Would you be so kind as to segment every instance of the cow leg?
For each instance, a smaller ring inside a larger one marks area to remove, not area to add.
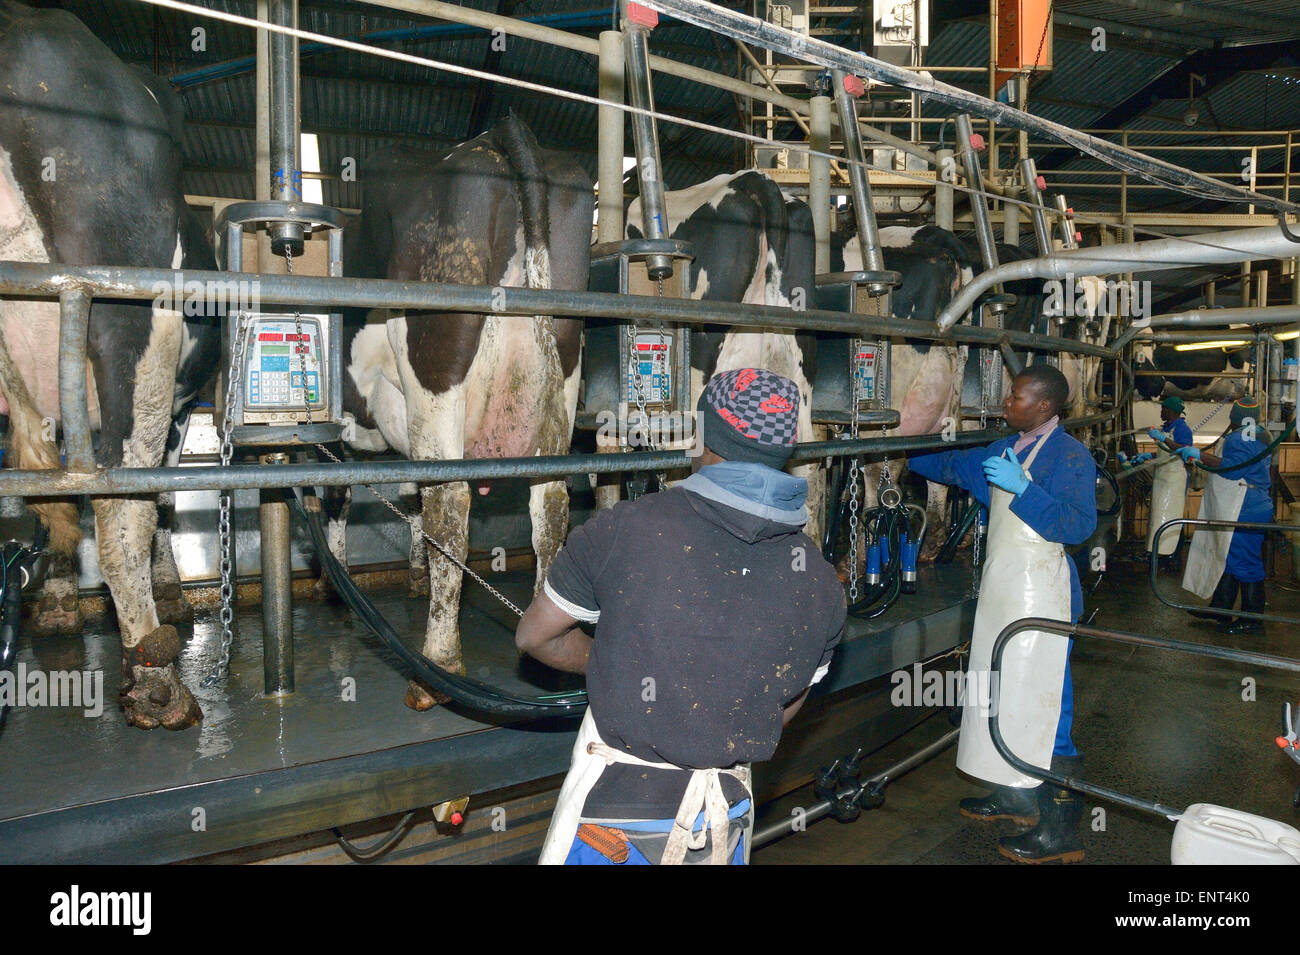
[[[532,528],[532,540],[536,561],[534,596],[540,592],[552,562],[562,546],[567,534],[569,518],[569,494],[566,480],[536,482],[530,486],[529,508]],[[555,455],[568,453],[576,411],[580,362],[563,383],[564,406],[561,412],[569,426],[561,432],[559,428],[543,430],[536,453],[540,455]]]
[[[346,534],[347,519],[352,499],[352,488],[348,486],[328,486],[323,489],[321,500],[322,511],[326,521],[326,540],[330,553],[346,571],[348,565],[347,560]],[[314,593],[318,599],[330,599],[336,596],[336,592],[323,568],[314,585]]]
[[[435,394],[421,382],[412,366],[408,347],[407,316],[390,319],[388,333],[406,398],[409,456],[414,460],[449,460],[464,457],[466,386],[463,381]],[[463,571],[441,552],[429,556],[429,605],[423,654],[436,665],[454,673],[464,673],[458,626]],[[421,521],[424,532],[462,563],[468,554],[468,521],[471,496],[467,481],[443,483],[420,489]],[[448,700],[416,678],[410,681],[405,698],[406,705],[421,712]]]
[[[123,663],[120,702],[129,724],[148,730],[159,726],[179,730],[200,721],[202,714],[194,698],[179,678],[177,661],[182,645],[174,625],[161,624],[154,600],[150,567],[139,555],[149,553],[158,521],[157,505],[151,497],[98,498],[93,501],[100,567],[114,600],[123,642]],[[181,320],[174,313],[155,311],[149,342],[137,364],[131,407],[112,407],[101,397],[105,429],[117,427],[126,437],[121,446],[122,467],[156,467],[162,460],[171,424],[172,402],[181,335]]]
[[[428,546],[422,534],[413,525],[411,535],[408,568],[407,595],[412,598],[427,598],[429,594],[429,559]],[[398,490],[402,508],[406,513],[414,515],[418,513],[420,506],[420,497],[418,487],[413,483],[403,483]]]
[[[826,493],[826,471],[821,461],[812,461],[790,467],[790,473],[795,476],[804,478],[808,485],[806,504],[808,520],[804,528],[805,534],[820,545],[825,524]],[[811,420],[811,410],[807,400],[801,401],[798,430],[800,441],[825,439],[825,429],[814,429]],[[811,438],[802,438],[807,434]]]
[[[944,543],[947,518],[947,506],[949,494],[948,486],[934,482],[927,481],[927,502],[926,507],[927,537],[922,550],[918,554],[918,561],[928,563],[936,558]]]
[[[76,550],[81,538],[77,507],[72,504],[47,503],[40,506],[38,515],[49,535],[47,568],[32,627],[35,636],[73,635],[82,633],[84,626],[84,618],[79,601]]]
[[[172,545],[172,534],[175,524],[175,496],[171,491],[157,496],[157,528],[153,535],[152,550],[152,591],[160,622],[168,624],[187,624],[193,622],[193,609],[184,592]],[[187,409],[171,426],[164,458],[165,466],[173,468],[178,467],[189,423],[189,413]]]

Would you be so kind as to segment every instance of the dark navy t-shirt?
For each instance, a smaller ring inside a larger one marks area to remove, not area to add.
[[[691,768],[724,767],[772,758],[781,734],[783,707],[810,686],[819,670],[828,665],[846,616],[843,587],[812,541],[798,529],[748,514],[679,488],[619,504],[573,530],[547,575],[546,592],[562,611],[597,625],[586,677],[592,713],[604,742],[641,758]],[[589,799],[583,815],[601,818],[657,818],[674,813],[688,774],[615,764],[606,772]]]

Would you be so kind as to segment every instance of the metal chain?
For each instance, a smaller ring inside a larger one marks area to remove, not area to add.
[[[231,518],[232,514],[232,490],[223,490],[219,496],[219,523],[220,619],[222,635],[218,661],[212,672],[200,682],[202,687],[210,688],[224,681],[228,673],[234,630],[234,579],[235,569],[231,558],[232,546]],[[220,460],[223,467],[229,466],[233,457],[233,443],[232,439],[234,406],[242,386],[242,368],[248,324],[246,312],[236,312],[237,327],[226,384],[221,435]]]
[[[859,535],[859,485],[861,481],[860,460],[856,455],[851,461],[849,478],[850,488],[849,523],[849,595],[850,603],[856,603],[858,595],[859,577],[858,573]],[[856,440],[860,435],[860,414],[861,382],[856,368],[851,391],[850,429],[845,438]]]

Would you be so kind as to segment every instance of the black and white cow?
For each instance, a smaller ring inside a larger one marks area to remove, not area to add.
[[[976,260],[967,247],[951,232],[930,224],[921,227],[886,226],[878,229],[885,269],[901,273],[901,284],[894,290],[891,302],[894,317],[932,323],[960,287],[971,278]],[[967,369],[966,348],[919,339],[894,338],[890,350],[890,401],[900,414],[900,425],[888,434],[912,436],[941,432],[947,422],[960,420],[963,376]],[[937,531],[929,536],[920,558],[930,561],[943,543],[937,529],[944,526],[948,490],[945,486],[927,482],[927,519]],[[831,272],[861,270],[861,253],[851,224],[831,237]],[[866,488],[867,506],[873,506],[883,469],[878,463],[867,466]],[[903,478],[906,458],[889,459],[891,475],[896,482]]]
[[[567,454],[577,404],[582,322],[574,319],[407,311],[346,315],[344,339],[346,442],[362,451],[394,450],[420,461]],[[345,230],[344,271],[350,276],[535,289],[586,290],[594,193],[590,179],[568,155],[540,148],[529,129],[513,116],[482,135],[443,154],[405,149],[374,155],[364,163],[364,210]],[[442,555],[428,553],[430,601],[424,655],[449,671],[464,672],[458,627],[462,572]],[[468,551],[469,487],[464,481],[421,489],[423,529],[463,561]],[[539,588],[567,533],[568,495],[564,480],[534,482],[529,504]],[[343,524],[347,500],[331,505],[331,549],[344,560]],[[421,711],[439,702],[423,683],[411,681],[406,703]]]
[[[1135,389],[1141,396],[1151,399],[1174,396],[1190,400],[1217,400],[1240,397],[1246,391],[1248,378],[1207,378],[1179,376],[1179,372],[1214,373],[1243,370],[1250,356],[1250,346],[1198,349],[1180,352],[1172,345],[1139,344],[1134,363],[1135,371],[1159,371],[1159,375],[1140,375],[1135,377]]]
[[[771,179],[755,170],[717,176],[683,190],[666,192],[665,201],[670,237],[690,242],[695,258],[691,270],[690,297],[695,300],[811,308],[814,292],[814,238],[811,212],[803,201],[787,199]],[[776,329],[727,329],[722,326],[706,326],[691,334],[691,405],[692,410],[709,378],[718,372],[747,367],[762,367],[795,381],[800,390],[801,400],[797,441],[815,440],[811,417],[811,403],[816,349],[814,336]],[[825,476],[819,465],[798,465],[790,471],[809,480],[807,533],[816,541],[822,529]],[[627,238],[641,238],[641,204],[638,196],[627,209]]]
[[[163,83],[125,66],[76,19],[60,11],[38,11],[7,0],[0,2],[0,259],[66,264],[214,268],[212,249],[185,203],[181,186],[180,105]],[[100,433],[95,452],[99,467],[151,467],[178,456],[194,397],[215,370],[220,348],[216,316],[182,314],[184,305],[162,294],[154,303],[97,300],[90,311],[88,376],[91,424]],[[122,635],[124,656],[121,701],[129,723],[144,728],[184,728],[201,717],[196,701],[179,679],[175,662],[181,644],[175,627],[161,621],[155,587],[174,614],[183,609],[174,559],[152,498],[98,498],[93,501],[100,568],[112,594]],[[58,304],[48,299],[0,298],[0,388],[10,419],[11,451],[19,468],[58,468],[60,459],[51,432],[60,415],[57,378]],[[40,630],[79,630],[74,556],[80,535],[72,502],[47,499],[33,506],[49,531],[51,568],[37,622]],[[160,552],[151,578],[150,549],[156,543]]]

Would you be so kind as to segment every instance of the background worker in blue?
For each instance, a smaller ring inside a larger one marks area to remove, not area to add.
[[[722,864],[748,861],[754,812],[749,763],[768,759],[811,686],[825,675],[846,616],[844,591],[834,570],[801,529],[806,522],[807,481],[781,471],[795,445],[800,397],[796,383],[761,368],[721,372],[705,387],[696,411],[704,449],[697,472],[669,490],[616,505],[573,530],[516,631],[516,646],[557,669],[586,673],[589,703],[541,856],[542,864]],[[577,628],[579,620],[596,625],[594,640]]]
[[[909,469],[931,480],[964,487],[989,509],[988,547],[973,632],[957,764],[960,771],[993,785],[991,796],[961,800],[961,813],[980,820],[1010,819],[1035,828],[999,841],[999,853],[1021,862],[1078,861],[1084,857],[1078,830],[1084,804],[1076,794],[1014,770],[996,751],[988,731],[989,697],[972,689],[986,684],[993,643],[1006,624],[1028,615],[1077,622],[1083,608],[1079,574],[1064,548],[1084,542],[1096,528],[1096,466],[1088,450],[1059,426],[1059,413],[1068,399],[1068,384],[1062,374],[1048,364],[1034,364],[1015,377],[1002,409],[1005,422],[1020,433],[983,448],[909,456]],[[1073,697],[1068,662],[1070,643],[1055,634],[1027,633],[1007,644],[997,696],[999,727],[1011,750],[1028,763],[1072,775],[1080,775],[1082,761],[1071,739]]]
[[[1148,435],[1161,446],[1152,455],[1161,461],[1152,470],[1152,487],[1145,550],[1148,557],[1152,549],[1156,532],[1166,521],[1183,518],[1186,506],[1187,473],[1185,464],[1175,453],[1179,448],[1192,444],[1193,439],[1191,429],[1183,417],[1184,403],[1179,397],[1168,397],[1162,403],[1160,411],[1163,427],[1148,429]],[[1173,559],[1181,537],[1178,533],[1166,532],[1159,541],[1159,557],[1168,560]]]
[[[1256,398],[1245,397],[1234,403],[1230,414],[1231,430],[1223,442],[1222,457],[1189,446],[1178,450],[1183,459],[1196,461],[1220,470],[1208,473],[1199,516],[1203,519],[1269,523],[1273,520],[1269,455],[1266,434],[1256,427],[1261,408]],[[1202,597],[1210,596],[1210,607],[1223,610],[1233,609],[1240,590],[1242,611],[1262,613],[1265,607],[1263,548],[1265,533],[1234,530],[1229,537],[1226,531],[1201,528],[1194,533],[1182,586]],[[1244,618],[1236,619],[1192,612],[1197,616],[1219,619],[1226,633],[1262,633],[1262,621]]]

